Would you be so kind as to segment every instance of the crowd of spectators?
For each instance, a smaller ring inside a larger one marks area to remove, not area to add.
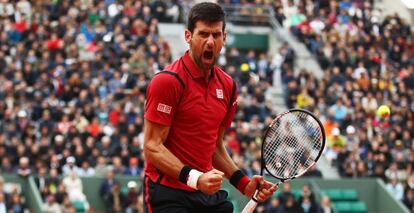
[[[282,213],[286,212],[291,213],[315,213],[334,212],[334,209],[328,197],[324,196],[321,199],[320,205],[317,200],[314,193],[309,185],[303,185],[300,190],[293,191],[289,182],[283,184],[281,187],[269,200],[265,205],[260,205],[256,210],[260,213]]]
[[[150,78],[172,60],[170,46],[158,33],[158,22],[182,22],[181,7],[177,1],[119,1],[115,0],[97,1],[30,1],[24,0],[8,1],[0,1],[0,100],[0,147],[0,173],[14,173],[23,176],[34,175],[45,205],[45,212],[72,212],[75,202],[80,201],[85,209],[89,208],[80,178],[88,176],[105,176],[110,169],[116,174],[131,175],[139,177],[142,173],[143,162],[142,155],[142,117],[146,86]]]
[[[339,174],[344,177],[379,177],[385,181],[389,190],[410,209],[413,210],[414,174],[414,148],[413,144],[414,130],[414,65],[412,59],[414,55],[414,34],[407,22],[397,14],[383,17],[380,10],[374,8],[373,1],[343,0],[327,0],[325,1],[288,1],[284,5],[281,0],[274,3],[277,11],[283,11],[283,16],[277,17],[283,25],[291,31],[314,55],[323,69],[323,79],[317,80],[311,70],[302,70],[296,74],[286,69],[284,70],[283,83],[289,90],[286,98],[288,107],[299,107],[308,109],[316,113],[323,121],[328,137],[328,145],[325,155],[338,170]],[[391,107],[391,117],[383,119],[376,115],[376,110],[381,104]]]
[[[120,174],[141,177],[143,166],[142,146],[143,110],[146,86],[151,77],[172,61],[171,46],[158,33],[157,23],[182,21],[180,1],[114,1],[74,1],[52,2],[17,0],[0,2],[0,98],[4,100],[0,104],[0,173],[34,174],[46,206],[53,209],[58,205],[67,211],[75,200],[83,200],[88,209],[79,178],[90,176],[106,177]],[[414,202],[414,177],[412,173],[414,162],[414,148],[412,144],[414,133],[413,106],[414,66],[410,60],[414,54],[413,35],[405,21],[397,16],[382,18],[369,1],[285,1],[223,1],[223,3],[264,5],[275,7],[276,19],[302,41],[317,58],[324,71],[324,79],[317,79],[309,69],[294,73],[294,54],[288,45],[283,45],[275,56],[271,56],[264,52],[231,48],[224,49],[218,63],[239,83],[239,105],[233,125],[225,137],[229,152],[237,164],[250,176],[260,172],[260,150],[262,131],[276,113],[264,95],[273,83],[273,70],[282,69],[287,106],[305,108],[317,113],[324,123],[328,136],[327,156],[343,177],[382,177],[391,189],[411,208]],[[137,201],[131,201],[116,183],[102,190],[103,199],[115,210],[131,208]],[[374,113],[380,104],[390,105],[392,112],[391,118],[380,120]],[[314,169],[309,174],[320,177],[321,173]],[[129,188],[134,193],[136,188],[132,182]]]
[[[77,1],[49,2],[20,0],[16,1],[4,1],[0,3],[0,98],[4,100],[0,104],[0,173],[14,173],[24,176],[33,175],[42,197],[45,212],[70,212],[82,205],[85,210],[90,207],[83,191],[82,177],[122,175],[142,176],[143,165],[142,146],[143,110],[146,86],[152,76],[172,61],[170,46],[158,33],[158,21],[181,21],[181,6],[175,1]],[[274,113],[264,97],[264,93],[272,84],[272,58],[264,52],[244,51],[230,48],[222,52],[219,62],[239,83],[241,102],[234,127],[226,136],[233,158],[250,176],[260,171],[258,158],[261,130]],[[140,205],[140,199],[133,201],[117,183],[101,191],[102,198],[112,211],[126,210],[134,212],[135,204]]]
[[[356,178],[361,177],[378,177],[384,180],[388,189],[410,209],[414,212],[414,148],[413,144],[414,130],[414,64],[412,60],[414,53],[414,34],[409,24],[397,14],[385,16],[375,6],[373,1],[349,0],[329,0],[309,1],[279,0],[275,1],[221,0],[222,3],[242,5],[246,8],[252,8],[256,5],[274,8],[276,20],[306,45],[308,49],[319,63],[323,71],[323,79],[317,79],[312,71],[305,69],[295,73],[291,66],[282,64],[283,86],[287,92],[285,97],[287,106],[307,109],[317,114],[323,121],[328,137],[328,146],[325,152],[326,157],[342,177]],[[383,119],[376,115],[376,110],[381,104],[391,107],[391,117]]]
[[[129,181],[126,187],[122,187],[120,183],[116,180],[114,170],[109,170],[106,175],[105,179],[101,184],[99,190],[101,197],[105,202],[107,206],[107,210],[110,212],[123,212],[130,213],[139,212],[143,212],[143,196],[142,191],[138,188],[138,184],[134,181]]]

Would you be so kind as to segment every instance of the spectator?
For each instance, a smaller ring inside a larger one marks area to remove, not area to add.
[[[142,167],[141,169],[139,166],[138,158],[135,157],[131,157],[129,161],[129,165],[125,172],[126,175],[136,176],[140,176],[142,171]]]
[[[57,203],[62,204],[64,200],[65,197],[69,195],[68,194],[66,190],[65,185],[64,186],[63,182],[60,182],[53,194],[55,198],[56,202],[59,202]]]
[[[99,156],[95,167],[95,174],[98,176],[105,176],[109,171],[110,170],[106,162],[106,160],[103,156]],[[94,149],[97,150],[99,149]]]
[[[15,170],[14,169],[9,157],[5,156],[4,156],[1,161],[1,163],[0,172],[5,173],[11,173]]]
[[[399,169],[397,163],[395,162],[391,164],[389,168],[385,170],[385,176],[386,176],[388,180],[396,179],[399,182],[404,182],[407,178],[407,174],[405,170],[401,169]]]
[[[50,195],[47,197],[47,201],[44,205],[43,203],[43,207],[42,211],[45,213],[61,213],[62,211],[60,205],[58,203],[57,204],[53,195]]]
[[[309,169],[304,175],[303,177],[316,177],[321,178],[323,177],[322,173],[318,168],[317,170],[317,166],[316,164],[311,167]]]
[[[386,187],[389,192],[394,195],[394,197],[398,200],[403,200],[404,194],[404,189],[402,184],[398,182],[396,178],[392,178],[389,183],[386,184]]]
[[[298,200],[299,203],[303,203],[303,201],[305,198],[309,198],[309,201],[313,204],[315,201],[316,203],[315,197],[309,185],[303,185],[302,187],[302,191],[300,196]],[[306,203],[306,205],[308,204],[310,203]],[[307,212],[306,210],[305,212]]]
[[[280,204],[280,200],[277,198],[272,198],[269,203],[269,204],[265,206],[265,208],[264,212],[267,213],[280,213],[284,212],[283,209],[282,205]]]
[[[90,177],[95,175],[95,169],[91,167],[90,168],[89,162],[85,160],[85,161],[82,162],[81,168],[78,169],[79,178],[80,177]]]
[[[112,186],[111,190],[107,196],[106,197],[105,202],[110,213],[111,212],[115,213],[118,212],[123,212],[124,210],[125,202],[125,198],[124,196],[121,192],[121,187],[119,183],[115,182]]]
[[[30,165],[29,163],[29,159],[27,157],[23,157],[19,159],[19,168],[17,170],[17,174],[18,174],[23,177],[26,177],[30,175],[31,173]]]
[[[279,198],[281,204],[284,205],[286,204],[288,197],[293,197],[294,199],[293,195],[294,196],[292,192],[291,191],[291,187],[290,183],[284,183],[283,186],[283,191],[279,194],[278,198]]]
[[[22,202],[21,197],[18,193],[12,193],[11,196],[11,200],[8,209],[15,213],[23,213],[25,208]]]
[[[107,158],[111,156],[113,153],[113,148],[111,144],[111,140],[109,136],[104,136],[103,138],[102,136],[101,142],[98,146],[99,149],[101,153],[101,155]]]
[[[76,172],[72,171],[69,175],[64,178],[62,182],[69,196],[69,198],[72,203],[77,201],[82,203],[84,204],[84,208],[88,210],[89,206],[87,202],[86,197],[83,192],[83,186],[80,178],[78,177]]]
[[[335,121],[336,121],[341,124],[343,121],[347,113],[347,109],[346,108],[343,104],[343,101],[340,99],[338,99],[334,105],[329,109],[332,110],[334,117]]]
[[[112,169],[115,175],[122,174],[123,174],[127,171],[125,167],[122,164],[121,158],[117,156],[113,156],[115,157],[112,157]]]
[[[6,202],[5,194],[2,192],[0,192],[0,213],[7,213],[7,209]]]
[[[339,128],[334,128],[333,130],[332,128],[331,136],[328,136],[327,140],[327,144],[326,155],[327,159],[331,161],[336,161],[341,150],[343,150],[346,142],[345,139],[341,134]]]
[[[318,209],[318,207],[315,202],[311,201],[310,197],[304,197],[300,203],[301,207],[302,208],[304,213],[312,213],[317,211]]]
[[[314,105],[314,101],[313,98],[309,95],[307,90],[305,89],[304,88],[298,96],[297,95],[297,100],[296,107],[299,108],[305,108],[305,109],[312,105]]]
[[[318,211],[316,212],[321,213],[333,213],[334,211],[334,210],[331,204],[329,197],[325,196],[323,196],[321,201],[321,205]]]
[[[46,188],[52,192],[50,193],[55,193],[58,188],[59,184],[61,180],[58,175],[58,171],[55,169],[50,169],[49,172],[49,176],[46,180],[47,186]]]
[[[408,209],[412,209],[413,208],[414,200],[414,193],[413,195],[414,191],[410,188],[406,189],[406,190],[404,194],[403,202]]]
[[[286,196],[283,206],[284,206],[284,212],[289,213],[303,213],[304,211],[301,206],[299,206],[295,199],[293,195],[290,195]]]
[[[112,191],[113,185],[118,182],[114,179],[114,173],[111,169],[107,171],[106,177],[102,183],[101,184],[100,189],[99,191],[101,196],[102,196],[104,200],[107,200],[110,195]]]
[[[76,160],[75,157],[71,156],[70,156],[66,158],[66,164],[63,166],[62,171],[63,176],[68,176],[73,172],[74,172],[79,175],[79,169],[76,164]]]
[[[61,206],[62,208],[62,212],[65,213],[75,213],[76,211],[76,210],[73,206],[71,200],[70,200],[68,195],[65,195],[62,202]]]
[[[127,185],[128,189],[128,191],[125,197],[125,207],[127,208],[124,210],[128,213],[139,212],[137,208],[138,198],[138,187],[136,182],[134,181],[129,181]]]
[[[47,176],[46,178],[47,171],[45,167],[43,167],[39,169],[38,174],[35,178],[35,182],[38,188],[41,192],[44,191],[45,188],[47,188]]]

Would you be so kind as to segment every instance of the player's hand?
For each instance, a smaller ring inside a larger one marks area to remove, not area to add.
[[[197,184],[197,188],[204,193],[209,194],[207,195],[212,195],[219,191],[222,185],[222,184],[224,173],[218,170],[214,169],[201,175],[198,180]]]
[[[255,175],[247,185],[245,189],[244,194],[249,197],[253,197],[254,194],[257,189],[258,183],[259,185],[259,190],[256,196],[256,198],[258,202],[262,202],[266,200],[268,198],[278,189],[277,185],[267,181],[261,176]]]

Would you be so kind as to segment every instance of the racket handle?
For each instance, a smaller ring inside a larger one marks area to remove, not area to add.
[[[255,200],[251,199],[247,204],[242,211],[242,213],[253,213],[253,212],[258,204]]]
[[[253,212],[257,206],[258,204],[255,198],[257,193],[258,193],[258,191],[257,189],[253,197],[246,205],[242,211],[242,213],[253,213]]]

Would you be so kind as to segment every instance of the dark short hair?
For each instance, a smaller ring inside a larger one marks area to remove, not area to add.
[[[204,2],[197,4],[191,8],[191,9],[188,16],[187,29],[192,33],[194,29],[197,21],[214,22],[222,21],[223,23],[223,32],[225,29],[225,14],[221,6],[215,3],[207,2]]]

